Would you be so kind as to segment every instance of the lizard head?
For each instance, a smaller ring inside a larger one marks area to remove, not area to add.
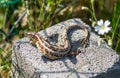
[[[24,35],[27,37],[28,37],[33,41],[37,40],[36,39],[36,32],[28,32]]]

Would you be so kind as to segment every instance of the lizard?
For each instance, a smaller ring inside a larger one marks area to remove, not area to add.
[[[30,39],[31,41],[32,39],[32,42],[36,44],[37,48],[41,51],[43,55],[49,59],[53,60],[64,57],[65,56],[72,55],[76,55],[80,53],[80,50],[77,50],[77,52],[70,52],[71,50],[71,45],[68,38],[68,31],[73,28],[76,27],[77,27],[85,31],[85,37],[82,42],[81,44],[83,45],[86,44],[87,41],[89,36],[89,32],[85,26],[79,25],[73,25],[69,26],[64,30],[63,35],[65,44],[66,45],[62,47],[58,46],[55,46],[51,45],[48,41],[43,38],[42,37],[41,35],[35,32],[28,32],[27,35]]]

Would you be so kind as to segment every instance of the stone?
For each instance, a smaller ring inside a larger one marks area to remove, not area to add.
[[[72,46],[72,50],[70,51],[76,51],[78,47],[82,51],[76,56],[69,56],[61,58],[56,60],[52,60],[48,59],[42,55],[41,51],[37,49],[37,47],[29,43],[29,40],[31,40],[27,37],[25,37],[19,40],[13,45],[12,56],[12,64],[13,72],[12,77],[19,78],[120,78],[120,60],[119,55],[104,42],[99,45],[97,44],[99,37],[93,31],[92,33],[90,26],[89,26],[80,20],[82,19],[75,18],[74,19],[70,19],[66,21],[59,23],[48,28],[39,32],[38,33],[43,36],[43,38],[47,39],[52,45],[55,45],[58,41],[59,43],[58,36],[67,26],[80,24],[87,27],[87,28],[90,32],[90,36],[89,41],[90,41],[88,46],[84,48],[85,47],[80,46],[80,43],[84,37],[85,33],[83,30],[75,28],[71,29],[68,33],[68,35],[70,42]]]

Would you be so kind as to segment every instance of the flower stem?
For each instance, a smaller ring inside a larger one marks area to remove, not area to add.
[[[93,17],[93,18],[97,23],[97,20],[95,14],[94,5],[94,1],[95,0],[91,1],[91,5],[92,13],[91,13]]]

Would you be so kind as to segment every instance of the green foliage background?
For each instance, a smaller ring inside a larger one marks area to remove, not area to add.
[[[100,19],[106,20],[110,20],[112,29],[110,33],[106,34],[111,37],[112,42],[112,46],[110,46],[120,54],[120,0],[0,0],[0,78],[9,78],[12,71],[11,66],[11,60],[12,46],[15,42],[16,41],[25,36],[24,35],[24,34],[29,31],[35,31],[37,32],[48,27],[65,20],[72,18],[81,18],[81,19],[92,27],[92,23]],[[26,12],[26,14],[22,20],[17,24],[16,23],[16,22],[20,16],[21,17],[24,12]],[[89,9],[88,10],[84,10],[80,9],[84,6],[85,6]],[[90,20],[91,18],[91,22]]]

